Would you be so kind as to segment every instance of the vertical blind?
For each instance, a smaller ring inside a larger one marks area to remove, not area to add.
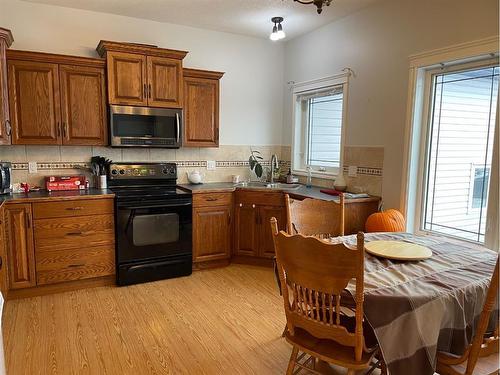
[[[487,204],[491,167],[499,76],[499,66],[492,66],[435,75],[433,79],[433,94],[431,98],[431,110],[428,146],[427,173],[424,206],[423,225],[425,229],[484,243]]]
[[[342,85],[326,92],[300,97],[300,101],[307,101],[307,152],[306,163],[307,165],[323,167],[340,167],[340,157],[342,129],[343,109],[343,96]]]

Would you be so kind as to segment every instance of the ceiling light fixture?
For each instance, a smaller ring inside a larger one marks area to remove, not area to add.
[[[273,41],[277,41],[285,38],[286,36],[281,23],[284,21],[283,17],[273,17],[271,20],[274,24],[270,38]]]
[[[320,14],[322,13],[322,7],[324,6],[328,6],[331,4],[332,0],[295,0],[293,1],[298,2],[302,4],[314,4],[317,8],[317,13]]]

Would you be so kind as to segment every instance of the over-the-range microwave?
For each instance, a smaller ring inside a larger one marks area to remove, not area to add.
[[[110,105],[110,121],[111,143],[111,147],[147,147],[170,148],[179,148],[182,143],[182,109],[168,109],[114,105]]]

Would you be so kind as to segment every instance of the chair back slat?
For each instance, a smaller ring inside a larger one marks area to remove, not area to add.
[[[290,235],[299,233],[308,236],[316,236],[319,238],[326,238],[344,235],[344,194],[339,194],[339,201],[328,201],[313,199],[296,200],[291,198],[286,193],[285,198],[287,217],[287,231]]]
[[[343,244],[332,244],[326,241],[313,237],[306,237],[300,234],[296,235],[290,235],[282,231],[278,232],[276,220],[274,217],[271,222],[279,276],[283,291],[284,305],[288,330],[293,335],[295,328],[304,329],[317,338],[333,340],[343,345],[354,347],[356,360],[360,360],[364,344],[362,323],[363,319],[363,288],[364,266],[364,237],[362,233],[358,233],[358,243],[356,247],[348,247]],[[355,323],[354,327],[345,324],[344,314],[341,308],[341,295],[351,280],[355,280],[356,285],[355,300]]]

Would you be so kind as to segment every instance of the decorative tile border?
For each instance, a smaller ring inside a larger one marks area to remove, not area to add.
[[[42,162],[37,164],[38,170],[49,170],[72,169],[90,169],[90,163],[86,162]],[[216,161],[216,168],[248,168],[250,163],[246,160],[244,161]],[[383,168],[359,167],[358,165],[357,170],[357,175],[364,175],[381,177],[383,174]],[[173,161],[171,162],[176,163],[179,168],[191,168],[195,167],[200,168],[206,168],[208,162],[204,161]],[[18,163],[14,162],[12,165],[13,170],[28,170],[28,163]],[[279,163],[281,168],[287,170],[291,165],[290,161],[281,160]],[[270,161],[264,161],[260,163],[265,167],[270,167]],[[348,173],[349,166],[345,164],[343,168],[344,174]]]

